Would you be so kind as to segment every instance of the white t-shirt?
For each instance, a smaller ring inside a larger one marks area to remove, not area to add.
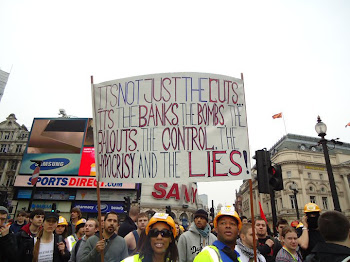
[[[54,237],[52,237],[52,241],[48,243],[40,243],[38,258],[38,262],[51,262],[53,261],[54,245]],[[36,237],[35,240],[34,242],[36,242]]]

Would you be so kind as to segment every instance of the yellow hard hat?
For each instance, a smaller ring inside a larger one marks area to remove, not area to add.
[[[227,207],[222,207],[220,211],[218,213],[214,219],[214,227],[217,228],[217,223],[218,219],[222,216],[230,216],[236,219],[238,224],[237,223],[239,231],[240,230],[242,226],[242,223],[240,218],[237,212],[235,211],[234,211],[233,207],[229,206],[225,206]]]
[[[59,216],[58,225],[61,225],[68,226],[68,222],[67,221],[63,216]]]
[[[305,205],[304,208],[304,213],[315,212],[321,212],[321,210],[318,205],[317,205],[313,203],[309,203]]]
[[[77,232],[79,229],[79,228],[84,227],[86,223],[86,219],[82,218],[83,219],[78,220],[75,226]]]
[[[176,238],[177,234],[175,223],[171,216],[169,214],[163,213],[155,213],[151,219],[150,220],[145,230],[146,235],[148,235],[152,225],[158,222],[163,222],[169,225],[173,234],[174,238]]]

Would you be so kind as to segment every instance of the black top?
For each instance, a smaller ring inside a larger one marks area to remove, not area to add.
[[[320,243],[324,243],[325,242],[322,236],[319,231],[319,230],[309,228],[308,230],[309,238],[309,244],[307,249],[304,249],[300,248],[303,259],[305,259],[308,254],[310,254],[314,247],[320,242]],[[302,229],[298,227],[297,231],[298,237],[300,237],[302,233]]]
[[[257,244],[258,244],[257,248],[261,254],[265,257],[266,261],[267,262],[274,262],[278,251],[279,246],[276,240],[276,239],[273,238],[269,236],[268,236],[263,239],[260,239],[259,237]],[[267,239],[269,239],[273,240],[275,244],[271,247],[270,247],[266,244],[265,243]]]
[[[122,223],[118,231],[118,235],[124,238],[128,233],[134,230],[137,230],[137,227],[134,221],[127,215],[126,216],[125,221]]]
[[[340,245],[331,243],[325,243],[319,242],[314,248],[311,253],[307,258],[306,261],[312,261],[311,257],[312,257],[317,261],[322,262],[326,262],[330,261],[335,262],[339,262],[350,256],[350,248],[345,246]]]

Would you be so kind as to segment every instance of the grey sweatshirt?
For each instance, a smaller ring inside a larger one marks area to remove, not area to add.
[[[197,254],[202,250],[205,246],[210,245],[217,239],[215,235],[211,233],[209,233],[207,237],[205,237],[201,236],[194,223],[193,221],[188,231],[181,235],[180,236],[177,247],[178,247],[179,257],[179,262],[192,262]]]

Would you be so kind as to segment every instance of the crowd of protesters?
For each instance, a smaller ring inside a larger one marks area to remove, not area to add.
[[[124,222],[120,224],[118,214],[112,211],[102,216],[101,225],[96,218],[84,219],[79,208],[75,207],[71,211],[70,221],[54,212],[45,212],[39,208],[29,213],[22,211],[17,213],[15,219],[12,223],[8,223],[9,213],[5,207],[0,206],[0,262],[99,262],[103,256],[103,261],[110,262],[182,262],[221,261],[250,262],[255,260],[261,262],[295,262],[330,261],[341,262],[350,261],[350,223],[348,218],[342,213],[335,211],[322,212],[316,204],[309,203],[304,206],[304,216],[301,222],[295,220],[290,224],[284,219],[279,220],[276,228],[277,236],[273,236],[266,220],[261,218],[255,219],[254,226],[247,217],[239,217],[232,207],[224,207],[218,212],[213,221],[209,221],[207,212],[201,208],[192,215],[194,220],[186,230],[178,220],[165,213],[156,213],[150,218],[147,213],[140,213],[138,207],[132,206]]]

